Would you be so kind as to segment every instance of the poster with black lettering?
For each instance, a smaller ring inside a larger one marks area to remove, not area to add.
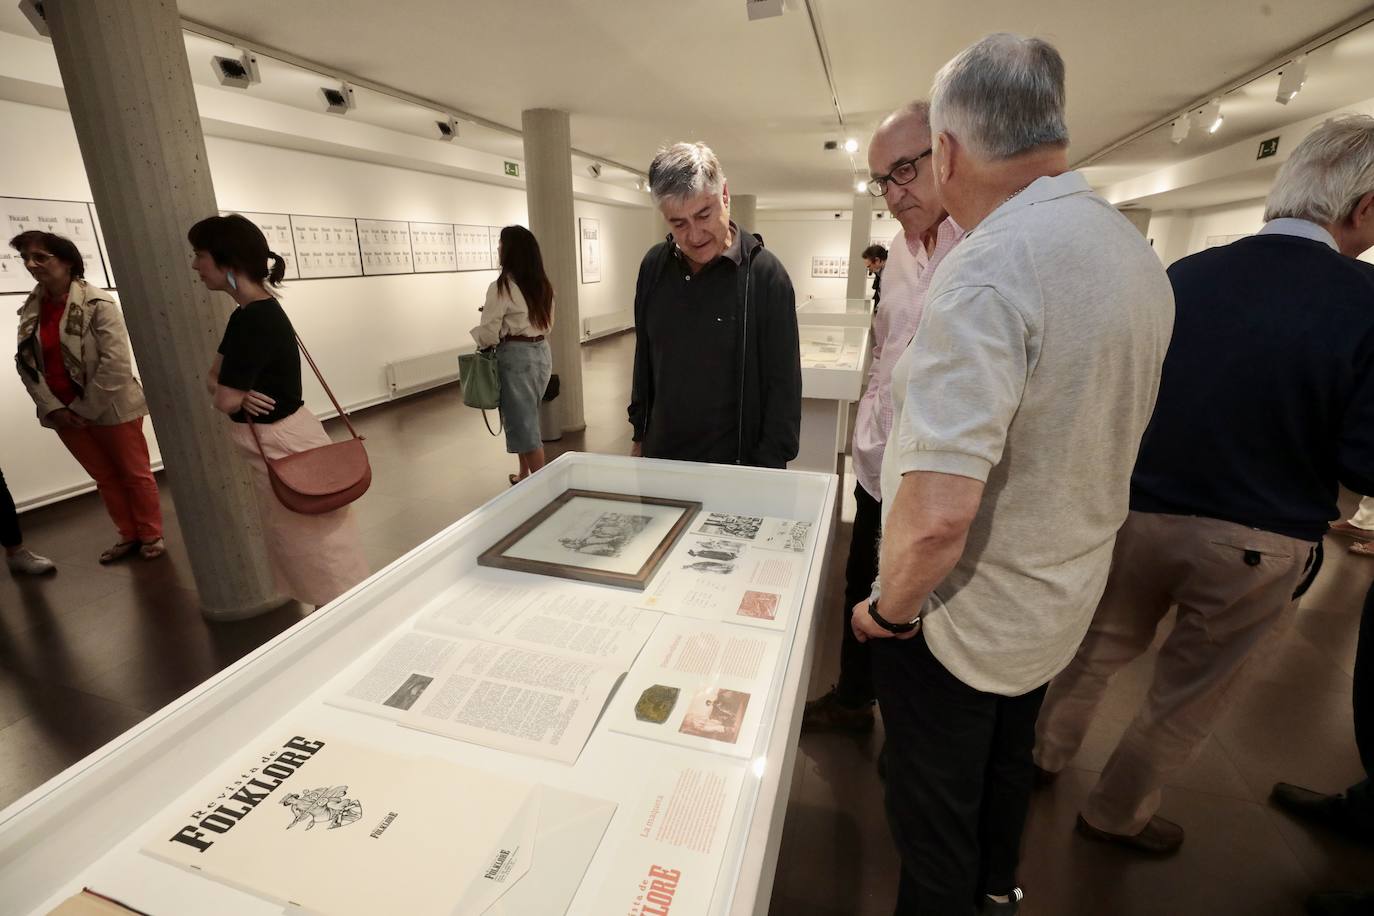
[[[744,778],[744,764],[702,759],[690,763],[646,768],[646,781],[621,824],[606,841],[614,851],[612,870],[596,895],[597,907],[590,912],[631,916],[701,916],[711,911],[712,899]]]
[[[95,285],[107,288],[111,285],[98,244],[92,209],[86,202],[0,197],[0,241],[6,242],[24,232],[33,230],[55,234],[72,241],[82,256],[86,279]],[[20,259],[20,255],[5,244],[0,253],[0,293],[28,293],[37,284]]]
[[[145,853],[245,892],[310,912],[336,914],[515,914],[527,911],[510,903],[532,893],[513,894],[520,884],[545,885],[560,875],[535,866],[536,856],[564,859],[559,868],[584,870],[614,810],[614,804],[554,790],[433,758],[399,755],[343,741],[308,728],[285,731],[250,748],[232,768],[219,773],[156,819],[141,848]],[[563,839],[570,818],[582,829],[572,840]]]

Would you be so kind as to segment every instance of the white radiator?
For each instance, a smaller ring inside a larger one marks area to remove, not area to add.
[[[586,341],[618,332],[633,327],[633,309],[628,309],[601,315],[588,317],[582,319],[582,340]]]
[[[458,379],[458,364],[457,359],[460,354],[474,352],[475,345],[470,343],[460,347],[399,360],[385,365],[388,388],[393,398],[450,382]]]

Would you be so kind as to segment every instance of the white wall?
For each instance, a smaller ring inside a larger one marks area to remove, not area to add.
[[[847,288],[847,278],[812,278],[811,273],[812,256],[847,258],[849,254],[851,211],[776,211],[762,210],[757,213],[755,231],[763,237],[765,246],[781,259],[790,276],[798,302],[811,298],[845,298]],[[874,219],[870,237],[887,245],[900,227],[894,219]],[[866,295],[871,297],[871,282],[866,288]]]
[[[493,271],[294,281],[287,284],[281,300],[342,403],[350,407],[387,400],[384,365],[395,360],[450,348],[467,342]],[[218,202],[222,209],[330,216],[500,225],[527,222],[523,190],[394,167],[207,136],[207,146]],[[68,112],[0,100],[0,148],[6,149],[6,168],[0,170],[0,195],[89,201],[91,196]],[[22,508],[88,488],[88,478],[51,432],[37,426],[31,402],[5,356],[0,369],[0,460],[10,489]],[[580,314],[590,316],[631,308],[636,271],[651,233],[651,211],[577,201],[575,215],[601,219],[603,281],[579,287]],[[329,405],[317,383],[307,378],[306,399],[310,409],[323,414]],[[0,309],[18,310],[23,296],[0,296]],[[155,254],[188,263],[189,249]],[[13,324],[6,318],[0,340],[12,341]]]
[[[1155,212],[1152,216],[1148,233],[1156,252],[1166,266],[1183,257],[1200,251],[1207,247],[1207,240],[1214,237],[1255,234],[1263,225],[1264,198],[1250,200],[1187,211]],[[1374,248],[1360,255],[1360,259],[1374,264]]]

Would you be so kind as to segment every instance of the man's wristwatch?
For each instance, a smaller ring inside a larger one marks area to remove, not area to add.
[[[893,623],[883,618],[878,611],[878,599],[871,599],[868,604],[868,612],[871,618],[881,627],[889,632],[896,634],[903,634],[911,632],[919,628],[921,622],[919,617],[909,623]]]

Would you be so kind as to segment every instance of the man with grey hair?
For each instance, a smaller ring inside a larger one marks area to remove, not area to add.
[[[1163,269],[1140,233],[1067,166],[1063,61],[1053,47],[1040,40],[993,34],[957,55],[936,77],[931,104],[934,179],[942,206],[968,233],[935,274],[915,340],[891,372],[896,419],[882,464],[883,533],[876,597],[853,611],[855,635],[871,644],[873,676],[887,736],[887,808],[902,864],[897,913],[904,914],[1016,913],[1022,894],[1016,883],[1017,857],[1032,785],[1034,724],[1047,683],[1072,657],[1102,593],[1117,530],[1126,516],[1130,467],[1153,405],[1172,320],[1172,297]]]
[[[650,250],[641,263],[635,294],[636,346],[629,417],[633,430],[632,455],[780,468],[797,456],[801,408],[801,374],[794,292],[784,267],[756,236],[742,230],[729,219],[729,189],[717,158],[704,143],[678,143],[660,150],[649,170],[650,191],[672,234]]]
[[[1177,323],[1164,368],[1159,400],[1131,479],[1131,512],[1119,536],[1111,577],[1086,637],[1072,662],[1051,686],[1038,726],[1036,763],[1050,775],[1074,759],[1110,677],[1149,648],[1170,605],[1178,605],[1176,623],[1160,648],[1149,694],[1106,765],[1077,821],[1080,833],[1153,854],[1172,853],[1183,841],[1183,828],[1158,816],[1163,786],[1194,757],[1226,707],[1227,693],[1253,649],[1315,574],[1327,524],[1338,517],[1338,483],[1363,494],[1374,493],[1374,266],[1353,259],[1374,244],[1374,117],[1356,116],[1326,122],[1304,138],[1278,172],[1259,234],[1179,260],[1168,271],[1177,302]],[[1275,801],[1297,811],[1316,794],[1281,785]]]

